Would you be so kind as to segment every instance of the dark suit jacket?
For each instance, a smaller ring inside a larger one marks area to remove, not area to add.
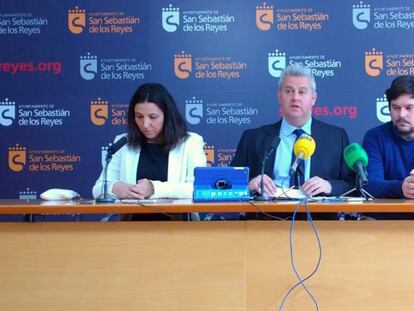
[[[313,118],[311,127],[312,135],[316,143],[316,148],[314,153],[311,158],[311,166],[310,177],[318,176],[329,181],[332,186],[332,191],[331,195],[335,196],[340,195],[354,187],[354,173],[349,169],[344,160],[343,156],[343,152],[349,141],[347,134],[344,129],[319,121]],[[250,179],[260,175],[264,155],[269,149],[274,138],[279,136],[281,121],[274,124],[267,125],[257,128],[244,131],[238,145],[236,153],[230,165],[233,166],[248,166],[250,169]],[[265,165],[264,173],[273,178],[273,170],[276,152],[272,152]],[[289,157],[288,161],[292,160]]]

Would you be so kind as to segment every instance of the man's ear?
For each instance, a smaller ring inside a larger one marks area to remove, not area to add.
[[[318,96],[317,92],[313,92],[313,102],[312,106],[314,106],[316,102],[317,98],[317,94]]]

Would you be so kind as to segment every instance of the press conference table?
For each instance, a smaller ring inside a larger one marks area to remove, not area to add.
[[[0,199],[0,214],[75,214],[130,213],[155,213],[159,212],[170,213],[213,212],[219,212],[223,213],[232,212],[293,212],[298,201],[281,201],[259,202],[255,201],[245,202],[213,202],[195,203],[191,200],[187,199],[173,200],[168,199],[148,200],[118,202],[109,204],[99,204],[91,200],[55,201],[29,200],[10,200]],[[401,212],[414,213],[414,200],[376,200],[374,201],[363,201],[343,202],[337,201],[315,202],[310,202],[309,207],[311,212],[325,213],[338,212],[367,212],[388,213]],[[304,212],[303,205],[298,211]]]
[[[290,221],[236,221],[192,222],[169,221],[163,222],[66,222],[0,223],[0,310],[7,310],[236,310],[276,310],[283,295],[297,281],[290,265],[289,234]],[[414,305],[414,221],[320,221],[316,223],[322,245],[322,260],[319,270],[306,283],[318,301],[320,310],[411,310]],[[0,214],[119,213],[152,212],[156,209],[163,212],[255,212],[257,208],[249,203],[193,203],[189,201],[146,203],[142,206],[134,204],[119,204],[101,205],[88,201],[71,202],[67,204],[55,202],[50,203],[0,200]],[[309,274],[316,264],[318,251],[315,237],[309,222],[299,221],[294,224],[294,254],[297,268],[302,275]],[[310,212],[356,211],[367,212],[414,212],[414,201],[386,201],[355,203],[309,203]],[[316,310],[303,288],[298,287],[287,301],[284,310]],[[297,205],[293,202],[253,203],[266,212],[290,212]]]

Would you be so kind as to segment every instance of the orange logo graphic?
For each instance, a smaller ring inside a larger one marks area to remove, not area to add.
[[[79,34],[82,33],[86,25],[86,17],[85,10],[80,9],[76,6],[74,10],[69,10],[68,13],[68,27],[71,32],[75,34]]]
[[[10,147],[9,149],[8,156],[8,160],[9,168],[15,172],[19,172],[23,170],[24,166],[26,163],[26,147],[21,147],[17,143],[15,147]]]
[[[265,2],[262,6],[257,6],[256,9],[256,24],[259,29],[263,31],[267,31],[271,29],[273,22],[273,6],[267,5],[266,4]]]
[[[207,161],[207,165],[209,166],[213,166],[215,161],[214,148],[214,146],[208,146],[207,143],[204,147],[204,150],[206,155]]]
[[[181,53],[182,54],[174,55],[174,71],[176,76],[181,79],[186,79],[189,77],[192,70],[192,58],[191,54],[185,54],[183,50]]]
[[[91,101],[90,112],[90,114],[91,122],[96,125],[99,126],[103,126],[108,118],[108,101],[101,100],[101,98],[99,98],[95,101]]]
[[[379,76],[383,68],[383,53],[374,49],[372,49],[372,51],[365,52],[365,70],[367,74],[374,77]]]

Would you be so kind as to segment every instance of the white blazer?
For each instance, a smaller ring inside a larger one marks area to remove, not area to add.
[[[170,150],[168,158],[168,176],[166,182],[151,180],[154,187],[154,193],[150,198],[192,198],[193,190],[194,172],[194,168],[198,166],[206,166],[206,156],[203,148],[204,144],[203,138],[196,133],[188,132],[189,135],[185,141],[180,143]],[[112,191],[114,183],[121,181],[132,184],[136,184],[137,171],[140,154],[140,148],[133,148],[127,144],[120,149],[113,157],[108,167],[107,177],[108,183],[108,193],[114,195]],[[103,188],[103,170],[92,191],[94,198],[98,197],[101,193]],[[117,135],[116,141],[127,134]]]

